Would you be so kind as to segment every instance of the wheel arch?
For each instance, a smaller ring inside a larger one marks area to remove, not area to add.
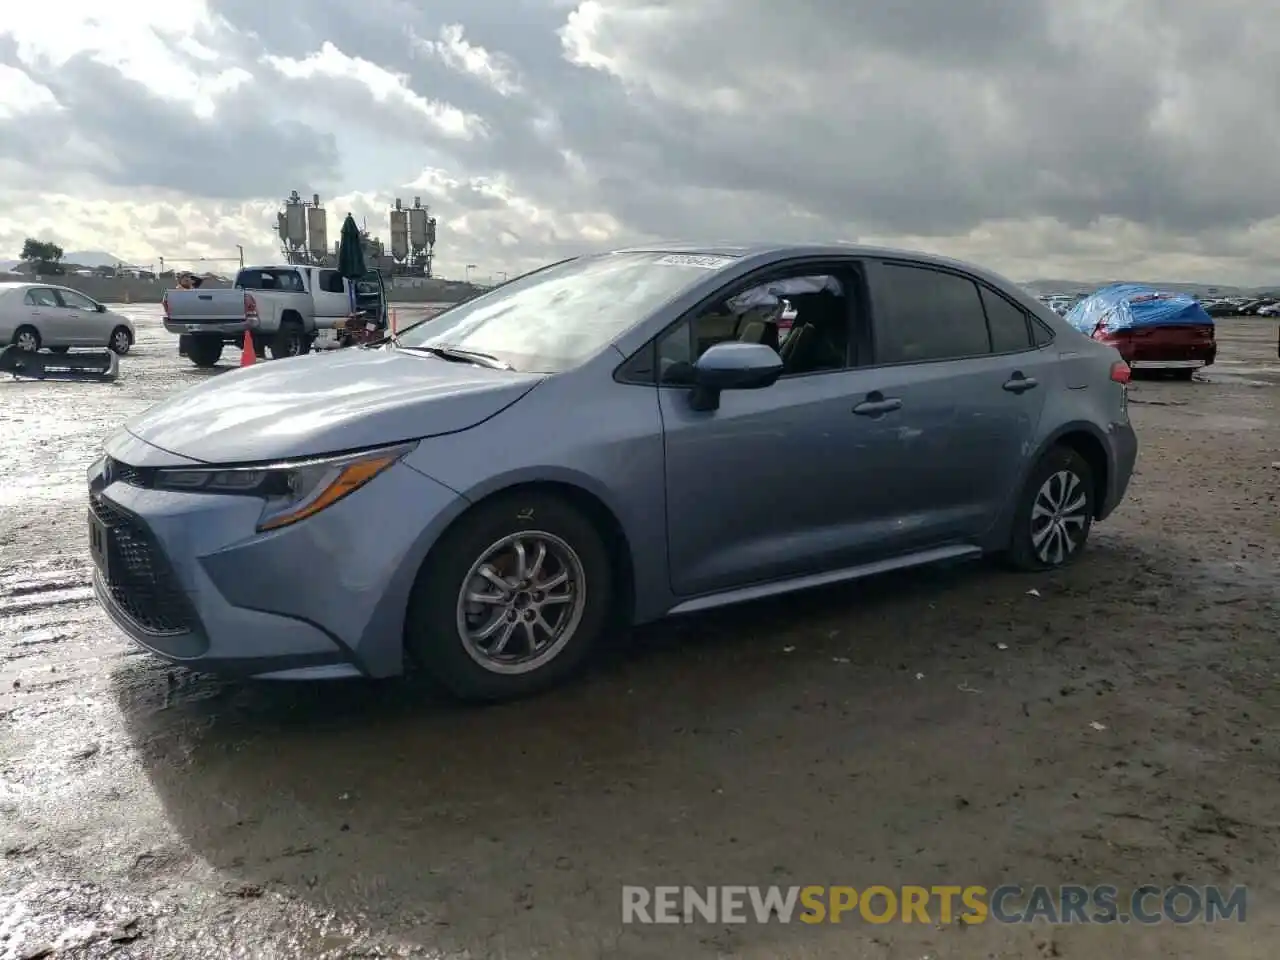
[[[1034,456],[1028,471],[1051,449],[1061,446],[1072,450],[1082,457],[1089,465],[1093,480],[1094,508],[1094,519],[1100,519],[1105,514],[1112,469],[1107,445],[1097,427],[1084,420],[1062,426],[1048,437]]]
[[[460,511],[441,529],[419,564],[419,572],[427,566],[439,545],[449,532],[475,511],[497,500],[526,493],[536,493],[556,497],[582,513],[603,538],[610,557],[616,592],[615,626],[625,626],[631,622],[636,600],[636,578],[631,540],[615,509],[609,504],[603,491],[590,489],[596,485],[575,474],[545,477],[515,477],[487,482],[482,487],[463,493],[468,505]]]

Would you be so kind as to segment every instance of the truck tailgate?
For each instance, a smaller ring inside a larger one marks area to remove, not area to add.
[[[198,290],[171,290],[166,293],[169,319],[179,322],[215,322],[242,321],[245,316],[244,291],[237,289],[223,289],[204,291]]]

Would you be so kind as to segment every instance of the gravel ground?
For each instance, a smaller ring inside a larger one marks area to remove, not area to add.
[[[140,338],[116,385],[0,382],[0,453],[9,467],[0,486],[0,957],[246,958],[412,956],[447,958],[910,958],[1168,957],[1273,958],[1280,927],[1279,845],[1280,671],[1280,378],[1274,321],[1220,323],[1221,362],[1194,383],[1143,381],[1131,393],[1142,456],[1127,502],[1096,531],[1088,556],[1066,573],[1027,578],[981,564],[898,576],[647,628],[575,684],[533,701],[476,711],[435,703],[407,684],[242,685],[189,675],[134,651],[90,601],[82,476],[100,438],[124,418],[203,375],[178,360],[151,307],[137,307]],[[1248,884],[1248,922],[1209,926],[789,925],[624,927],[619,920],[622,884],[1172,884]]]

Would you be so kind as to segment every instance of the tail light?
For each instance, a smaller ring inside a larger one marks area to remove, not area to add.
[[[259,318],[259,313],[255,298],[250,294],[246,292],[244,295],[244,314],[247,321],[256,322]]]
[[[165,320],[170,320],[171,318],[170,305],[167,294],[167,292],[163,295],[161,303]]]
[[[1131,369],[1127,363],[1122,360],[1113,363],[1110,369],[1110,379],[1114,382],[1121,384],[1130,384],[1132,373]]]

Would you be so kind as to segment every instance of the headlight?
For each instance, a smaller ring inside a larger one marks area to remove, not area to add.
[[[155,487],[168,490],[260,497],[265,502],[256,529],[261,532],[293,524],[319,512],[368,483],[415,448],[414,442],[359,453],[249,467],[163,469],[156,472]]]

